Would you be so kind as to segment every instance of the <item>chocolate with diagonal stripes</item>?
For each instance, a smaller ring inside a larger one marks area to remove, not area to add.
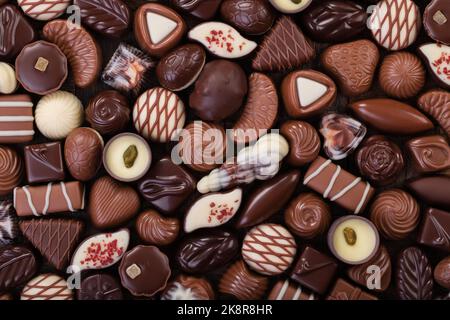
[[[73,293],[72,289],[70,289],[66,280],[55,274],[46,273],[38,276],[29,281],[22,291],[21,296],[21,300],[73,300]]]

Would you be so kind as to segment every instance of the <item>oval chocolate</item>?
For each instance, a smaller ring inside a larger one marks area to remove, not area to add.
[[[239,243],[237,237],[228,232],[219,230],[209,230],[205,232],[198,233],[185,239],[180,246],[176,254],[177,263],[184,272],[191,273],[201,274],[209,272],[224,266],[233,260],[239,252]]]

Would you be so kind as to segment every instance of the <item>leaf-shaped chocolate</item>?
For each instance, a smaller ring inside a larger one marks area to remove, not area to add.
[[[80,7],[82,21],[90,28],[106,36],[119,37],[127,30],[130,23],[130,11],[126,4],[120,0],[74,0],[74,4]]]
[[[37,270],[37,265],[35,257],[29,249],[21,246],[5,246],[0,249],[0,292],[12,289],[25,282],[31,278]]]
[[[397,290],[399,298],[403,300],[428,300],[432,298],[433,282],[433,278],[431,266],[426,255],[419,249],[415,247],[410,247],[400,253],[398,262],[397,279]]]

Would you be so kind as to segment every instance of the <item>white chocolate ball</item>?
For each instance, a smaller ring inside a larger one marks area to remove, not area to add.
[[[84,110],[81,101],[74,95],[68,92],[62,91],[57,91],[42,97],[37,106],[35,112],[35,122],[40,132],[49,139],[57,140],[64,139],[74,129],[78,127],[82,124],[84,116]]]
[[[14,92],[17,88],[17,82],[14,68],[10,65],[8,63],[0,62],[0,93],[3,94],[10,94]]]

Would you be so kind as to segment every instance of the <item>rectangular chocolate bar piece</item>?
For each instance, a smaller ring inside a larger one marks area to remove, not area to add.
[[[328,288],[336,273],[338,265],[334,259],[318,251],[311,247],[306,247],[293,270],[290,278],[319,294],[324,294]]]
[[[450,252],[450,212],[448,212],[432,208],[431,208],[426,211],[425,216],[418,239],[418,243],[425,245],[448,252]]]
[[[25,146],[24,151],[25,162],[28,184],[58,181],[64,180],[65,175],[64,172],[61,148],[61,142],[50,142],[52,143],[47,143]]]
[[[333,289],[330,294],[327,298],[327,300],[379,300],[374,296],[369,294],[341,279],[338,279]]]
[[[368,182],[364,182],[360,177],[356,177],[331,161],[319,156],[311,165],[305,175],[303,184],[323,195],[325,199],[335,202],[347,210],[357,214],[364,211],[366,206],[374,194],[374,190]]]
[[[18,187],[14,189],[14,206],[18,216],[42,216],[51,213],[67,212],[68,211],[73,212],[84,209],[84,202],[85,192],[83,184],[81,182],[76,181],[72,182],[47,183],[47,185]]]
[[[18,95],[10,95],[0,96],[0,143],[21,143],[31,141],[34,135],[34,130],[33,125],[34,121],[33,112],[33,104],[31,98],[27,95],[22,94]]]

